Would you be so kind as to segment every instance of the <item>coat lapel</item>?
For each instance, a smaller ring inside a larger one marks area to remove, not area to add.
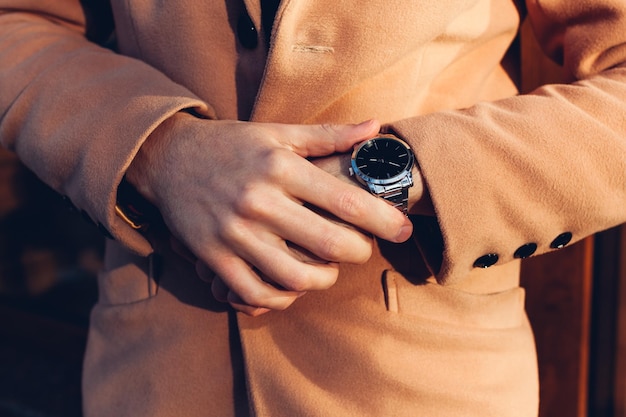
[[[373,116],[381,119],[407,117],[415,113],[415,107],[402,111],[404,98],[414,99],[416,92],[407,91],[406,82],[402,85],[397,80],[408,80],[416,87],[425,82],[421,72],[424,47],[445,31],[455,18],[473,8],[480,0],[442,0],[438,2],[416,1],[408,6],[405,0],[345,0],[340,2],[294,0],[283,0],[277,12],[271,47],[269,51],[263,79],[252,114],[252,120],[292,123],[357,122]],[[393,101],[392,106],[381,107],[381,101]],[[256,0],[245,0],[248,5]],[[453,9],[458,15],[450,14]]]
[[[328,34],[333,32],[328,23],[319,21],[322,16],[313,12],[315,6],[306,1],[290,0],[283,0],[277,11],[272,44],[269,52],[264,75],[252,115],[252,121],[274,121],[288,123],[301,123],[310,122],[319,111],[331,101],[336,88],[326,77],[336,67],[339,57]],[[310,91],[316,92],[313,96]]]

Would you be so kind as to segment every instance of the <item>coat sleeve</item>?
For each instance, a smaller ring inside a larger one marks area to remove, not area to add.
[[[152,250],[148,242],[115,215],[116,191],[126,169],[146,137],[164,120],[180,110],[192,108],[210,118],[212,112],[206,103],[153,68],[137,60],[120,55],[89,41],[85,35],[87,28],[84,11],[79,0],[40,0],[22,1],[0,0],[0,133],[1,144],[16,152],[22,161],[46,183],[67,198],[105,232],[112,235],[140,254],[148,255]]]
[[[626,3],[622,0],[528,0],[527,6],[533,29],[545,52],[563,65],[575,81],[570,84],[544,86],[530,93],[494,102],[485,102],[466,109],[440,112],[394,123],[391,128],[412,144],[436,210],[437,233],[432,233],[433,228],[418,226],[417,238],[439,282],[453,282],[466,276],[473,268],[506,263],[516,258],[548,252],[597,232],[623,223],[626,218]],[[440,250],[432,246],[438,239],[442,243]]]

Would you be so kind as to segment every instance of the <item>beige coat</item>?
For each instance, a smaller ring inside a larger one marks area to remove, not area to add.
[[[626,221],[626,3],[622,0],[528,0],[524,6],[509,0],[321,0],[284,0],[278,10],[269,51],[264,47],[259,0],[232,1],[112,0],[119,55],[88,42],[83,35],[86,19],[90,36],[103,40],[107,28],[92,25],[102,10],[83,14],[78,0],[0,0],[0,139],[34,171],[116,239],[108,241],[105,268],[100,277],[100,301],[93,311],[85,369],[85,416],[223,416],[252,414],[258,416],[536,416],[538,393],[533,337],[524,312],[524,291],[518,287],[519,261],[514,257],[537,244],[536,255]],[[171,115],[188,107],[211,118],[302,123],[360,121],[375,117],[413,145],[438,217],[416,219],[416,246],[381,244],[370,262],[363,266],[343,265],[338,283],[328,291],[307,294],[287,310],[253,318],[237,315],[212,299],[209,286],[196,278],[193,268],[166,250],[153,256],[150,244],[114,215],[115,190],[138,148],[154,128]],[[540,43],[579,82],[542,88],[519,97],[509,69],[515,68],[514,53],[503,58],[527,9]],[[247,12],[258,32],[236,30]],[[476,260],[494,261],[497,253],[497,263],[489,269],[475,268]]]

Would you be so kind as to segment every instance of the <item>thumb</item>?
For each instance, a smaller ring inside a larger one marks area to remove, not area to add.
[[[326,156],[338,152],[345,152],[349,150],[356,144],[373,137],[380,131],[380,123],[376,120],[372,119],[356,124],[324,124],[300,126],[304,128],[300,135],[293,135],[289,137],[293,140],[288,144],[294,152],[301,156],[306,157],[312,156],[317,157]]]

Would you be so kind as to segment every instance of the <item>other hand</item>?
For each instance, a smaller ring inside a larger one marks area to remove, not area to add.
[[[355,125],[298,125],[202,120],[180,112],[162,124],[143,145],[127,172],[127,178],[144,196],[158,207],[171,233],[198,258],[198,270],[212,270],[218,278],[213,288],[217,296],[224,296],[235,308],[250,314],[287,307],[306,291],[326,289],[336,281],[339,262],[362,263],[369,259],[372,249],[372,240],[358,229],[391,241],[402,242],[410,237],[412,230],[411,222],[396,209],[362,189],[346,183],[312,164],[305,157],[318,157],[350,150],[354,144],[373,137],[381,127],[376,121],[370,121]],[[350,229],[323,216],[306,205],[317,207],[356,227]]]

